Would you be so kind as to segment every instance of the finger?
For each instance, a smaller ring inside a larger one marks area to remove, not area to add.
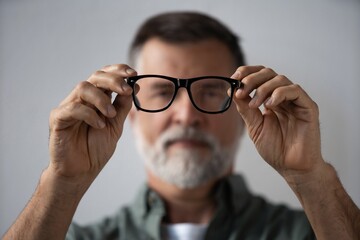
[[[105,123],[102,119],[96,112],[93,108],[80,103],[73,102],[59,107],[51,112],[50,119],[50,128],[53,130],[61,130],[73,125],[77,122],[82,121],[86,123],[92,127],[100,129],[105,127]]]
[[[234,95],[233,101],[235,102],[238,111],[245,123],[250,134],[250,135],[254,135],[253,130],[258,128],[261,124],[263,120],[263,118],[261,110],[257,108],[251,108],[249,105],[250,100],[251,102],[251,98],[252,97],[248,96],[244,98],[240,93],[241,89],[237,89]]]
[[[313,118],[317,119],[319,114],[317,105],[299,85],[294,84],[292,85],[280,87],[274,90],[271,96],[265,103],[265,107],[270,109],[274,109],[281,104],[285,102],[291,102],[300,109],[297,113],[298,114],[300,113],[307,121]],[[310,113],[313,113],[312,116],[307,115]],[[312,111],[305,111],[310,110]]]
[[[270,97],[273,91],[278,88],[284,86],[291,85],[292,83],[289,79],[282,75],[276,75],[275,77],[265,82],[256,88],[255,94],[249,104],[250,107],[257,108],[262,104],[263,104],[266,99]]]
[[[111,64],[113,65],[108,65],[102,68],[101,70],[107,72],[114,72],[123,73],[125,71],[128,75],[132,76],[136,75],[136,71],[132,68],[129,66],[125,64]]]
[[[104,67],[100,70],[91,75],[88,81],[95,85],[95,86],[103,89],[107,91],[112,91],[121,94],[129,95],[132,91],[131,87],[128,85],[124,79],[125,78],[136,75],[137,74],[135,70],[124,64],[117,64],[113,65],[109,65]]]
[[[86,81],[83,81],[78,84],[71,93],[60,105],[60,106],[75,102],[81,103],[93,108],[101,112],[105,116],[110,118],[116,116],[116,109],[112,106],[111,101],[110,95],[102,90],[96,87],[92,84]]]
[[[102,89],[102,90],[107,91],[115,92],[119,94],[129,95],[132,93],[132,89],[124,80],[124,78],[128,76],[124,75],[120,75],[116,73],[106,72],[99,70],[92,74],[87,81],[91,83],[95,86]]]
[[[254,68],[251,70],[259,70],[255,72],[252,72],[248,71],[248,73],[245,77],[242,73],[243,77],[241,80],[244,85],[242,89],[242,96],[245,97],[250,94],[253,90],[257,88],[266,82],[272,79],[277,76],[277,73],[272,70],[273,69],[267,68],[263,68],[265,67],[260,68],[260,65],[258,68]]]
[[[109,93],[109,91],[105,91],[105,92],[88,82],[83,82],[83,83],[79,85],[80,90],[76,92],[78,92],[78,98],[83,102],[87,104],[87,105],[94,106],[95,109],[100,111],[104,116],[111,118],[115,116],[116,115],[116,111],[114,107],[111,102],[111,96]]]
[[[266,67],[259,65],[256,66],[240,66],[231,77],[232,78],[240,80],[245,77],[249,75],[250,74],[257,72]]]
[[[132,106],[132,98],[128,96],[118,95],[117,95],[113,103],[114,107],[115,108],[117,113],[115,117],[111,119],[109,119],[110,124],[117,134],[117,136],[120,136],[122,132],[124,122]]]

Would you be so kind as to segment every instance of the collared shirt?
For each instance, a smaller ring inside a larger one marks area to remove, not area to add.
[[[214,192],[217,203],[217,209],[215,214],[208,226],[204,240],[231,240],[240,239],[244,240],[275,239],[293,240],[308,239],[316,239],[312,229],[303,211],[297,210],[292,210],[283,205],[277,205],[269,203],[263,198],[251,194],[248,190],[243,179],[240,175],[232,175],[219,182]],[[87,226],[82,226],[72,223],[66,236],[67,240],[79,239],[83,240],[88,239],[104,239],[108,240],[112,239],[131,240],[158,240],[162,239],[161,232],[161,226],[162,220],[166,215],[166,211],[164,203],[158,194],[145,185],[143,186],[135,200],[131,205],[121,208],[117,213],[98,222]]]

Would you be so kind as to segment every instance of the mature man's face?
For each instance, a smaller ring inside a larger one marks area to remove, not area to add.
[[[185,89],[181,88],[170,108],[162,112],[156,113],[148,113],[132,109],[130,116],[133,124],[139,149],[145,158],[148,172],[164,181],[182,188],[193,188],[214,180],[230,172],[243,128],[243,122],[233,103],[229,110],[221,114],[207,114],[200,112],[193,106]],[[205,40],[197,43],[171,44],[164,42],[159,39],[153,38],[145,44],[138,57],[135,68],[139,74],[159,74],[179,78],[189,78],[208,75],[224,76],[228,77],[232,75],[236,68],[233,64],[233,60],[229,51],[223,44],[216,40]]]

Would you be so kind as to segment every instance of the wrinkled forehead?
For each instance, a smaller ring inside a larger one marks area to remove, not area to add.
[[[135,61],[135,68],[139,74],[158,74],[170,76],[178,78],[189,78],[198,76],[211,75],[230,76],[235,71],[236,67],[228,48],[222,43],[217,40],[211,39],[193,43],[176,44],[172,43],[167,43],[157,38],[153,38],[146,42],[142,48],[137,54]]]

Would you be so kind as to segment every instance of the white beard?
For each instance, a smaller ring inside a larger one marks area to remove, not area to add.
[[[211,180],[215,180],[223,175],[227,171],[229,171],[233,164],[238,146],[239,138],[237,138],[231,146],[225,147],[221,147],[217,140],[211,135],[191,127],[186,127],[176,126],[165,131],[152,146],[146,141],[140,131],[135,127],[136,142],[139,151],[145,160],[146,167],[156,176],[166,182],[183,189],[195,188]],[[207,146],[205,152],[195,148],[180,148],[173,151],[169,155],[167,152],[167,147],[170,143],[180,139],[193,140],[203,143]]]

